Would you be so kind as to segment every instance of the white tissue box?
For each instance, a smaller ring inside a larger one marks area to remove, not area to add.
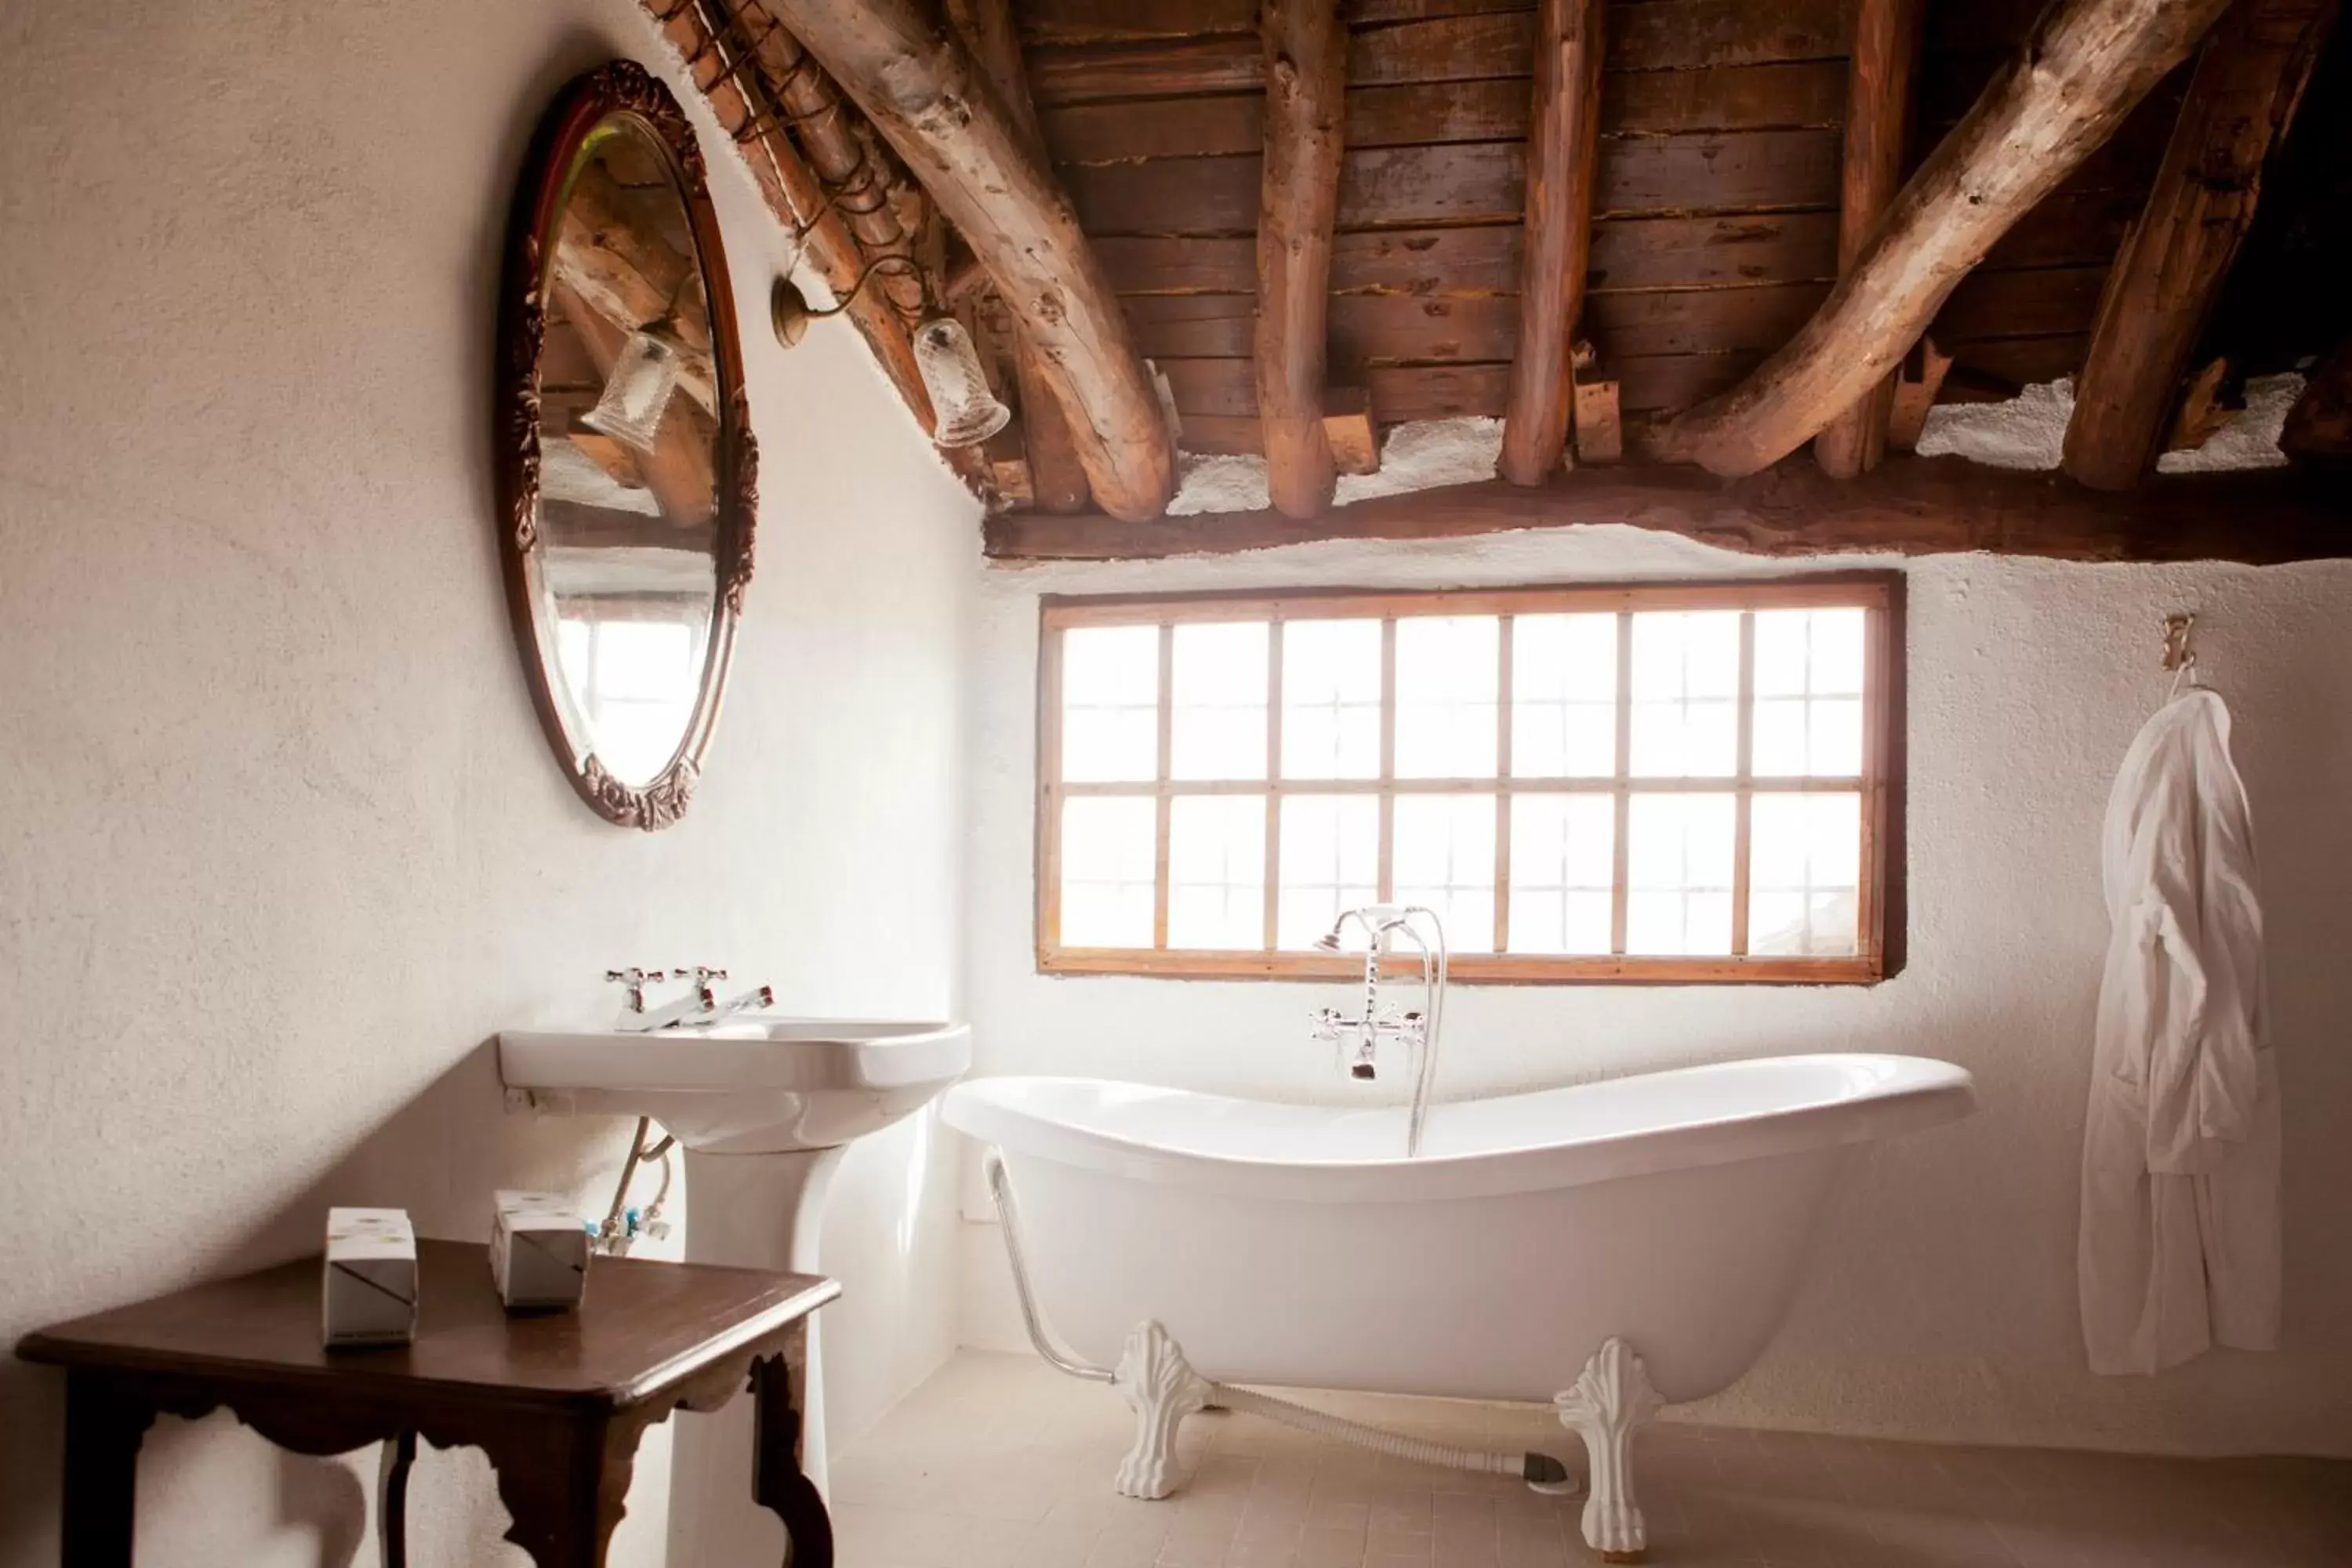
[[[322,1292],[323,1338],[328,1346],[407,1343],[414,1340],[417,1317],[418,1279],[415,1238],[409,1216],[400,1209],[335,1207],[328,1214]]]
[[[489,1250],[491,1270],[499,1296],[509,1310],[574,1308],[582,1301],[590,1253],[588,1233],[576,1209],[558,1194],[500,1190],[495,1195],[496,1211]]]

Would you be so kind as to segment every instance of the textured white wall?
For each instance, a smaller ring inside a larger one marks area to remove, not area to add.
[[[843,324],[785,356],[758,330],[780,246],[745,174],[702,121],[747,337],[751,403],[766,457],[760,564],[709,774],[684,826],[651,837],[604,826],[572,797],[530,710],[496,571],[487,419],[499,245],[527,137],[563,80],[620,54],[675,68],[629,0],[332,5],[134,3],[107,6],[7,5],[0,18],[0,1213],[7,1216],[0,1344],[43,1322],[312,1248],[329,1201],[404,1204],[427,1235],[479,1237],[493,1186],[545,1184],[604,1197],[624,1128],[503,1118],[489,1037],[556,1001],[604,1006],[597,972],[616,961],[720,962],[810,1012],[940,1014],[956,1004],[961,758],[960,662],[975,518]],[[951,1348],[952,1178],[908,1179],[928,1131],[916,1124],[856,1152],[842,1175],[825,1249],[850,1292],[828,1315],[829,1405],[836,1437],[855,1433]],[[362,1550],[371,1464],[282,1458],[220,1416],[152,1433],[142,1471],[142,1561],[342,1568]],[[0,1362],[0,1565],[51,1564],[61,1400],[53,1373]],[[418,1563],[518,1563],[478,1456],[428,1454],[411,1493]],[[619,1561],[658,1563],[667,1441],[646,1450]]]
[[[1790,1325],[1749,1379],[1699,1415],[1755,1424],[1990,1441],[2352,1454],[2352,1260],[2339,1216],[2352,1184],[2352,967],[2346,780],[2352,777],[2352,565],[2280,569],[2088,567],[1969,557],[1921,562],[1910,570],[1909,968],[1875,989],[1457,987],[1438,1092],[1454,1098],[1727,1057],[1817,1049],[1889,1049],[1945,1057],[1975,1072],[1983,1110],[1973,1121],[1883,1148],[1845,1205]],[[2237,743],[2264,854],[2274,1013],[2286,1121],[2286,1345],[2276,1356],[2217,1355],[2155,1382],[2095,1380],[2082,1369],[2073,1283],[2077,1168],[2104,919],[2096,832],[2116,763],[2167,687],[2155,668],[2162,615],[2196,608],[2207,670],[2238,709]],[[1776,570],[1656,535],[1603,529],[1425,546],[1314,545],[1218,562],[991,571],[983,583],[973,666],[974,763],[969,973],[982,1071],[1087,1073],[1273,1098],[1333,1100],[1350,1094],[1305,1034],[1315,986],[1036,975],[1031,957],[1034,662],[1038,594],[1324,584],[1432,586],[1753,574]],[[966,1342],[1019,1348],[994,1226],[966,1229]]]

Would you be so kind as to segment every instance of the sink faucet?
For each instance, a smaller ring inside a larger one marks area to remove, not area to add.
[[[747,1009],[773,1006],[772,988],[762,984],[721,1002],[711,982],[728,979],[726,969],[698,965],[667,972],[641,967],[607,971],[606,981],[626,986],[625,999],[614,1027],[624,1032],[650,1033],[672,1028],[707,1026]],[[692,980],[693,985],[684,996],[648,1011],[645,989],[666,979]]]
[[[698,1008],[699,999],[695,994],[648,1011],[646,994],[647,988],[674,976],[661,966],[607,970],[604,980],[625,987],[621,1010],[614,1024],[614,1029],[626,1032],[649,1032],[670,1026]],[[685,978],[687,971],[677,971],[675,978]]]
[[[1343,910],[1316,945],[1322,952],[1337,952],[1347,926],[1352,922],[1363,928],[1367,940],[1362,1011],[1351,1019],[1327,1006],[1312,1016],[1315,1038],[1338,1042],[1353,1036],[1354,1049],[1348,1061],[1350,1077],[1363,1081],[1375,1079],[1379,1039],[1393,1037],[1417,1056],[1415,1085],[1408,1123],[1407,1157],[1418,1155],[1430,1096],[1433,1086],[1444,998],[1447,978],[1447,952],[1440,917],[1427,907],[1381,904]],[[1383,1013],[1379,997],[1381,965],[1391,938],[1400,934],[1415,946],[1421,960],[1424,1005],[1418,1011]],[[1416,920],[1426,922],[1428,936],[1418,928]]]

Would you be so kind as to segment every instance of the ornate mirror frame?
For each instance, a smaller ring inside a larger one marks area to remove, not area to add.
[[[542,727],[575,790],[589,806],[613,824],[658,831],[681,818],[700,775],[724,695],[735,629],[752,570],[757,513],[757,451],[742,382],[740,349],[723,244],[693,128],[667,88],[635,61],[618,60],[568,84],[539,129],[524,168],[509,229],[499,301],[495,458],[501,559],[514,636]],[[700,688],[686,731],[666,771],[641,786],[624,783],[566,730],[528,566],[539,532],[541,478],[541,357],[545,340],[549,255],[577,154],[593,129],[615,115],[633,119],[667,154],[688,217],[705,282],[721,421],[716,457],[716,594]]]

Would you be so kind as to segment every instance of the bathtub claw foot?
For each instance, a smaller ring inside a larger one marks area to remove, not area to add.
[[[1643,1562],[1646,1544],[1644,1518],[1636,1498],[1631,1470],[1631,1440],[1635,1428],[1655,1415],[1664,1403],[1650,1381],[1643,1362],[1622,1339],[1612,1336],[1592,1355],[1571,1389],[1555,1397],[1561,1425],[1578,1433],[1586,1446],[1590,1465],[1589,1495],[1580,1518],[1586,1544],[1608,1563]]]
[[[1183,1416],[1205,1409],[1212,1402],[1213,1385],[1191,1368],[1176,1341],[1157,1320],[1147,1320],[1129,1332],[1113,1384],[1138,1415],[1136,1442],[1119,1466],[1115,1486],[1121,1495],[1146,1500],[1167,1498],[1176,1483],[1176,1435]]]

